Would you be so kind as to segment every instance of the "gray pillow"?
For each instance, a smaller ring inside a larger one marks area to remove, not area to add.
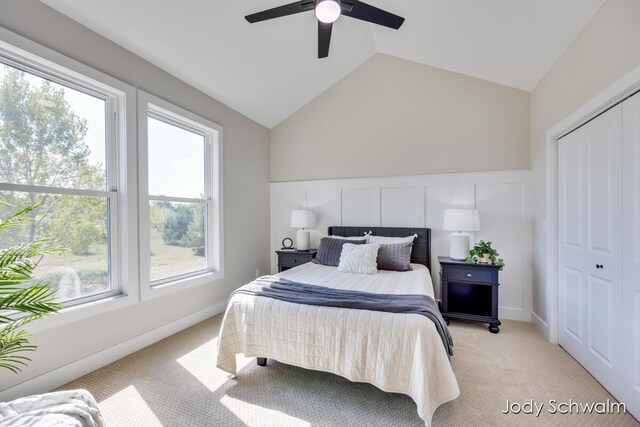
[[[316,257],[312,261],[313,263],[331,266],[339,266],[340,258],[342,252],[342,248],[345,243],[349,243],[359,245],[367,243],[365,239],[359,240],[350,240],[325,237],[321,239]]]
[[[377,263],[377,268],[381,270],[402,271],[412,270],[411,264],[411,253],[413,242],[404,242],[406,243],[385,244],[381,244],[378,252]]]

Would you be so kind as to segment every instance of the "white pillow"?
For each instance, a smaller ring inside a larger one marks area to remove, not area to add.
[[[399,238],[401,237],[394,237],[378,236],[370,235],[368,241],[370,243],[388,244],[407,243],[413,243],[414,239],[418,237],[416,233],[415,235]]]
[[[377,256],[380,245],[376,243],[359,245],[345,243],[342,248],[339,264],[337,268],[338,272],[345,272],[363,274],[377,274]]]

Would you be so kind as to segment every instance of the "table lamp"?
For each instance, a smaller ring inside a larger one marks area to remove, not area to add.
[[[306,228],[314,227],[316,223],[316,217],[314,212],[307,210],[293,210],[291,213],[291,228],[298,228],[296,235],[296,244],[297,250],[310,250],[310,232]]]
[[[464,232],[475,231],[480,231],[479,211],[476,209],[446,209],[444,213],[443,230],[456,231],[450,235],[450,258],[457,260],[464,260],[469,256],[470,248],[470,235]]]

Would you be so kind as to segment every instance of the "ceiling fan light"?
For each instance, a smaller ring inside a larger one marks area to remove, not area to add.
[[[315,13],[318,20],[324,23],[332,23],[336,21],[340,15],[341,9],[339,1],[333,0],[320,0],[316,5],[315,9]]]

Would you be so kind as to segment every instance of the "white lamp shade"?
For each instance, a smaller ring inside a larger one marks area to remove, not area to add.
[[[314,227],[316,223],[316,216],[314,212],[306,210],[293,210],[291,213],[291,222],[290,224],[292,228],[307,228]]]
[[[444,213],[443,229],[451,231],[480,231],[480,224],[479,211],[476,209],[446,209]]]

